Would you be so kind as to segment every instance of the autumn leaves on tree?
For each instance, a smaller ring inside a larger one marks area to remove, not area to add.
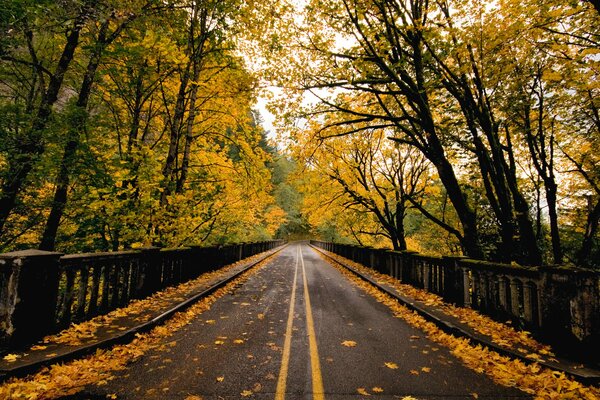
[[[537,2],[343,0],[331,2],[311,1],[302,21],[297,21],[296,62],[288,71],[297,70],[298,100],[288,111],[288,118],[302,118],[307,122],[299,128],[290,128],[300,154],[309,164],[310,171],[320,176],[344,175],[329,198],[344,197],[334,205],[340,210],[357,207],[356,186],[365,192],[359,209],[371,219],[370,229],[357,238],[351,221],[344,225],[338,218],[337,223],[345,237],[377,245],[386,237],[399,249],[372,204],[380,196],[380,181],[371,178],[366,187],[361,175],[341,170],[347,159],[355,159],[354,166],[359,169],[361,153],[377,151],[382,145],[369,139],[374,131],[418,153],[427,160],[425,193],[410,194],[411,186],[403,182],[394,184],[395,192],[407,192],[408,206],[422,218],[447,232],[438,242],[443,254],[452,251],[455,242],[467,256],[534,265],[569,262],[587,266],[593,261],[591,244],[599,223],[595,213],[598,201],[595,147],[600,133],[598,122],[598,67],[600,14],[589,3]],[[380,154],[377,159],[402,164],[402,157]],[[426,192],[437,186],[442,193],[437,200]],[[382,196],[388,204],[398,204],[392,192]],[[329,158],[333,141],[343,154]],[[405,207],[390,211],[400,219],[406,216]],[[418,171],[422,161],[412,161],[408,164]],[[309,143],[315,144],[309,153],[303,150]],[[413,230],[409,235],[418,238],[422,233]],[[432,238],[416,239],[420,245]],[[332,221],[321,218],[322,225]]]
[[[445,254],[462,253],[472,257],[535,265],[548,263],[590,266],[597,260],[600,211],[598,68],[600,49],[598,2],[417,0],[348,0],[293,2],[214,1],[8,0],[0,8],[0,132],[0,244],[4,250],[36,246],[44,249],[79,250],[115,249],[152,244],[175,246],[192,243],[252,240],[276,235],[292,238],[313,234],[327,239]],[[258,115],[252,110],[261,86],[276,85],[269,108],[278,118],[280,150],[267,145]],[[275,154],[287,146],[284,157]]]
[[[29,1],[11,0],[0,5],[2,37],[0,53],[1,139],[0,247],[6,249],[40,246],[43,250],[113,250],[139,245],[177,246],[191,243],[253,240],[270,237],[281,223],[272,215],[283,216],[273,198],[268,163],[274,149],[264,145],[264,135],[254,111],[256,79],[236,52],[236,36],[244,30],[243,3],[234,1],[107,1],[101,0]]]

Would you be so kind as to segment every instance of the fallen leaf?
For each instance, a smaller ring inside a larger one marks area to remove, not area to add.
[[[371,396],[371,394],[367,392],[365,388],[357,388],[357,392],[362,395],[365,396]]]
[[[415,370],[410,370],[410,373],[414,375],[419,375],[419,372]]]
[[[348,340],[344,340],[346,341],[341,342],[342,345],[348,347],[354,347],[358,344],[354,341]]]
[[[43,350],[47,348],[47,346],[39,345],[34,345],[36,346],[32,346],[30,350],[35,351],[39,350]]]
[[[252,395],[253,393],[253,392],[249,390],[245,390],[240,393],[240,395],[243,397],[248,397]]]
[[[398,369],[398,365],[396,363],[392,362],[385,362],[385,366],[390,369]]]
[[[2,358],[8,362],[14,362],[19,358],[22,356],[15,354],[8,354]]]
[[[243,344],[244,342],[244,340],[240,339],[236,339],[232,342],[235,344]]]
[[[374,393],[381,393],[385,391],[380,387],[373,387],[372,390]]]
[[[188,395],[190,396],[185,397],[185,400],[203,400],[201,396],[192,395]]]
[[[422,372],[429,373],[431,370],[431,368],[429,367],[422,367],[421,370]]]
[[[213,343],[216,345],[223,345],[225,342],[221,340],[217,340]]]
[[[224,380],[224,376],[218,376],[216,379],[217,382],[223,382]]]

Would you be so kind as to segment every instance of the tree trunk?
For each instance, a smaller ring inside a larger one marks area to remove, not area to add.
[[[594,240],[598,230],[598,226],[600,222],[600,197],[588,215],[584,237],[580,250],[578,251],[577,260],[579,266],[586,267],[590,266],[590,258],[594,242]]]
[[[198,15],[200,11],[200,2],[194,2],[192,13],[190,17],[187,44],[187,54],[190,59],[186,65],[182,75],[173,116],[170,125],[170,137],[169,148],[163,171],[163,188],[160,201],[161,206],[166,206],[168,197],[172,193],[173,189],[177,189],[177,181],[175,175],[176,166],[179,154],[179,149],[186,107],[187,94],[190,75],[195,75],[196,71],[195,69],[200,56],[200,49],[195,49],[196,33],[196,28],[198,25]]]
[[[185,144],[180,175],[177,181],[176,190],[178,194],[183,192],[188,173],[191,153],[191,148],[194,137],[193,132],[196,114],[196,104],[198,88],[196,83],[199,78],[200,70],[199,61],[195,59],[193,70],[194,70],[192,79],[194,83],[192,84],[189,103],[189,109],[186,130]]]
[[[56,187],[51,210],[43,233],[41,242],[39,246],[40,250],[53,251],[55,248],[57,231],[67,203],[68,191],[70,180],[70,175],[76,160],[76,153],[85,130],[87,122],[87,108],[93,85],[95,78],[96,72],[101,60],[103,50],[107,44],[106,37],[109,22],[107,21],[101,25],[98,41],[89,61],[82,83],[76,104],[70,119],[70,124],[67,135],[67,143],[64,150],[56,182]]]
[[[553,251],[553,256],[554,264],[561,264],[563,260],[563,256],[558,222],[558,218],[556,206],[557,198],[557,185],[553,182],[545,182],[546,194],[550,222],[551,234],[551,239]]]
[[[8,172],[1,186],[0,197],[0,234],[8,218],[15,205],[18,196],[37,160],[44,153],[43,132],[46,127],[64,80],[65,73],[74,57],[75,51],[79,43],[80,32],[87,17],[82,13],[76,20],[73,27],[69,32],[67,39],[57,66],[49,81],[48,86],[42,98],[30,129],[25,137],[21,139],[17,145],[17,154],[9,160]]]
[[[461,246],[468,257],[479,259],[483,259],[484,255],[481,247],[477,224],[476,214],[469,206],[466,198],[461,189],[452,167],[448,160],[442,154],[442,158],[429,158],[436,168],[439,176],[457,213],[463,229],[463,237],[461,241]]]
[[[406,215],[406,209],[405,205],[401,202],[396,202],[396,208],[395,217],[396,221],[395,222],[397,234],[398,248],[397,250],[407,250],[407,246],[405,234],[404,220]]]

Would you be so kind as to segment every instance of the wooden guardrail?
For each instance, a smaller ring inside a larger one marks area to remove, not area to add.
[[[600,341],[600,271],[557,267],[526,267],[517,265],[494,263],[460,257],[431,257],[408,251],[394,251],[312,240],[311,244],[395,278],[403,282],[439,295],[445,300],[461,306],[471,307],[500,321],[510,320],[517,328],[527,330],[558,348],[596,362],[600,359],[600,351],[597,345]]]
[[[132,300],[146,297],[164,288],[193,279],[206,272],[282,245],[284,241],[276,240],[254,243],[247,243],[208,247],[193,246],[188,248],[174,249],[149,248],[129,251],[64,255],[60,253],[31,250],[0,254],[0,350],[29,343],[68,326],[72,323],[86,320],[126,305]]]

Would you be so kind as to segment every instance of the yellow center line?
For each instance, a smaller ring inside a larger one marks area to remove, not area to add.
[[[290,358],[291,344],[293,325],[294,312],[296,292],[297,277],[299,258],[297,254],[292,290],[290,300],[290,304],[287,323],[282,360],[276,391],[275,400],[284,400],[285,398],[288,370]]]
[[[302,266],[306,313],[307,329],[308,332],[312,377],[313,399],[318,400],[324,400],[324,392],[319,357],[311,306],[304,262],[301,249],[300,252],[300,259]]]

